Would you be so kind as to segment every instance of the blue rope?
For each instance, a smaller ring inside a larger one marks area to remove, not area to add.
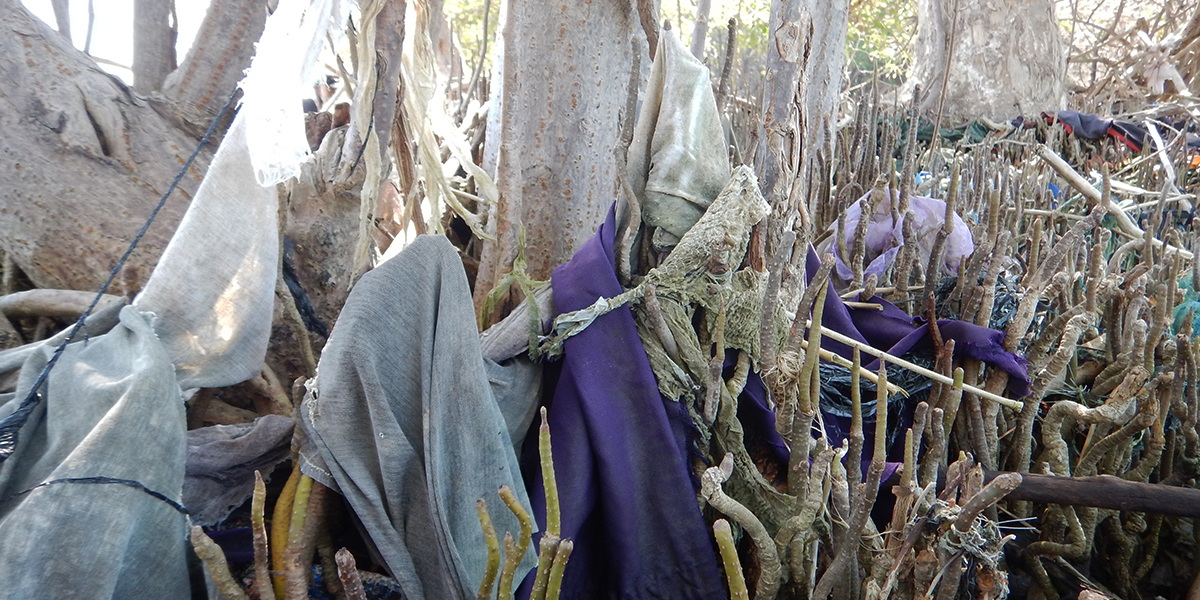
[[[0,506],[13,499],[29,493],[40,488],[58,484],[108,484],[121,485],[142,491],[151,496],[166,503],[178,512],[185,515],[189,514],[186,508],[166,495],[152,489],[137,481],[103,476],[92,476],[90,477],[77,477],[56,479],[43,482],[23,491],[7,496],[0,500]]]

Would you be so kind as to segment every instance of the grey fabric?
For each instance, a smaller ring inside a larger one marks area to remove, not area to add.
[[[525,354],[521,354],[497,363],[484,355],[483,362],[488,381],[507,428],[507,433],[516,456],[520,456],[525,437],[537,414],[542,385],[542,365],[533,361]]]
[[[97,476],[134,480],[178,503],[181,498],[186,430],[184,406],[169,356],[157,339],[147,316],[128,306],[121,311],[119,324],[106,334],[70,344],[52,373],[46,397],[22,429],[16,452],[0,468],[0,575],[6,598],[185,598],[190,594],[186,559],[188,518],[166,502],[140,490],[118,484],[60,483],[20,493],[46,481]],[[21,370],[16,393],[0,395],[0,419],[15,410],[55,347],[43,344],[27,358]]]
[[[534,302],[538,307],[540,332],[548,332],[555,313],[554,309],[552,287],[547,284],[534,289],[532,298],[526,298],[504,319],[480,334],[480,345],[491,387],[508,426],[515,452],[519,456],[527,432],[536,415],[537,401],[541,394],[542,374],[541,364],[530,359],[527,353],[529,342],[529,302]]]
[[[245,117],[235,118],[193,202],[134,305],[159,316],[154,327],[177,367],[181,388],[222,387],[245,380],[261,372],[270,334],[278,256],[277,196],[274,187],[265,188],[257,184],[246,144]]]
[[[642,220],[657,229],[652,238],[655,249],[661,251],[670,250],[699,219],[729,181],[730,165],[719,113],[711,90],[710,73],[677,38],[673,32],[663,30],[629,151],[627,168],[632,189],[642,202]]]
[[[187,449],[183,499],[194,524],[209,526],[224,520],[232,510],[243,504],[254,490],[254,471],[259,470],[266,478],[278,463],[289,457],[294,419],[278,415],[265,415],[249,423],[225,426],[219,425],[192,430],[187,433]]]
[[[31,355],[48,346],[51,352],[67,337],[70,329],[65,329],[57,334],[39,342],[32,342],[0,353],[0,373],[8,373],[19,369]],[[89,316],[86,320],[80,334],[82,336],[97,336],[106,333],[118,324],[120,312],[126,304],[122,302],[116,302],[106,306]]]
[[[0,579],[9,598],[187,598],[191,593],[188,572],[188,518],[175,507],[181,503],[187,443],[185,408],[181,388],[231,385],[260,372],[270,330],[277,257],[276,198],[274,190],[259,188],[250,169],[242,116],[230,128],[188,212],[135,305],[121,308],[118,324],[108,309],[88,320],[87,336],[72,342],[50,374],[44,399],[20,431],[16,452],[0,467]],[[19,370],[16,392],[0,395],[0,419],[15,411],[61,338],[0,353],[0,367]],[[71,478],[111,478],[133,484],[72,482],[46,483]]]
[[[530,299],[526,298],[506,317],[480,334],[480,342],[482,354],[493,361],[502,362],[526,352],[529,344],[529,321]],[[539,333],[548,331],[555,315],[552,287],[548,283],[533,289],[532,300],[537,305],[540,329]]]
[[[301,450],[302,472],[342,492],[408,600],[473,598],[486,568],[486,546],[475,509],[475,499],[485,498],[499,536],[508,530],[519,536],[519,524],[497,496],[498,486],[508,485],[528,510],[528,502],[505,416],[529,414],[535,398],[517,376],[493,391],[492,379],[501,384],[507,377],[496,363],[489,365],[482,356],[466,277],[456,251],[444,237],[421,236],[402,252],[366,274],[352,290],[320,359],[317,379],[301,406],[301,424],[310,443]],[[530,547],[514,580],[518,581],[534,564],[535,554]]]

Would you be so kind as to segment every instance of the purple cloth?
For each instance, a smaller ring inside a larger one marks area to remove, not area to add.
[[[928,325],[922,317],[912,317],[891,303],[877,296],[868,300],[883,306],[883,310],[852,309],[846,306],[829,283],[822,319],[823,326],[896,356],[901,356],[911,351],[933,352],[932,344],[928,334]],[[1030,383],[1026,360],[1021,356],[1005,351],[1002,346],[1006,333],[957,320],[939,319],[938,324],[942,339],[955,339],[955,357],[965,356],[986,362],[1009,373],[1009,389],[1014,396],[1022,397],[1030,393]],[[821,347],[847,358],[852,357],[849,346],[823,337]],[[810,248],[806,266],[810,279],[820,265],[815,251]],[[863,366],[869,369],[878,369],[877,359]]]
[[[690,418],[682,404],[662,398],[628,306],[603,315],[581,333],[566,341],[563,361],[546,365],[546,385],[561,510],[562,536],[575,540],[575,548],[564,575],[562,595],[568,598],[722,598],[724,587],[710,532],[698,508],[691,468]],[[599,298],[616,296],[623,291],[615,275],[613,246],[614,218],[611,209],[606,221],[568,263],[557,268],[552,275],[555,309],[559,314],[586,308]],[[831,292],[825,304],[824,324],[855,339],[901,354],[928,343],[927,328],[886,301],[884,311],[850,310]],[[1029,387],[1022,360],[999,347],[1004,333],[960,322],[941,320],[943,336],[958,340],[958,348],[969,356],[992,362],[1014,375],[1014,385]],[[739,401],[739,414],[749,442],[763,444],[771,459],[786,470],[787,450],[775,429],[764,386],[753,373]],[[522,463],[535,518],[544,531],[546,510],[535,434],[527,436]],[[849,357],[849,348],[826,339],[822,346]],[[534,577],[531,572],[523,584],[520,597],[527,597]],[[816,254],[810,251],[808,269],[815,273]],[[893,473],[897,463],[889,463],[885,479]]]
[[[846,306],[829,283],[822,318],[822,326],[895,356],[902,356],[910,352],[933,353],[928,324],[923,317],[912,317],[893,304],[877,296],[870,298],[870,302],[882,305],[882,310],[855,309]],[[938,319],[939,332],[944,340],[955,339],[955,357],[965,356],[981,360],[1010,374],[1008,388],[1013,396],[1022,397],[1030,393],[1030,384],[1026,358],[1003,350],[1004,332],[956,320]],[[839,445],[850,428],[850,419],[825,412],[830,445]],[[911,424],[916,402],[901,402],[897,411],[895,402],[889,402],[889,421],[904,429]],[[874,416],[864,418],[864,474],[874,449]],[[849,359],[853,356],[850,347],[823,336],[821,347]],[[816,252],[810,247],[806,267],[809,280],[820,266]],[[888,448],[888,458],[893,461],[902,460],[903,443],[895,443]],[[882,480],[886,481],[895,471],[900,463],[888,462]],[[862,365],[869,370],[878,370],[879,358]],[[896,441],[903,441],[903,436],[896,436]]]
[[[790,452],[782,438],[775,429],[775,415],[768,405],[768,394],[758,374],[751,371],[742,393],[739,397],[737,417],[744,429],[745,446],[752,456],[760,455],[775,465],[775,473],[787,474]],[[831,435],[827,441],[834,446],[839,446],[845,438],[843,431],[849,431],[850,419],[822,411],[826,425],[837,422],[837,427],[827,427],[827,433]],[[864,426],[864,442],[861,473],[864,480],[873,454],[874,429]],[[896,456],[894,461],[886,462],[881,479],[881,484],[889,479],[902,464],[903,448],[899,448],[900,456]],[[726,361],[726,367],[731,367],[737,356],[729,354]],[[729,377],[733,369],[727,369],[724,376]],[[874,422],[872,417],[863,422]],[[893,459],[891,451],[888,457]]]
[[[709,529],[700,512],[688,465],[687,434],[690,421],[683,404],[662,399],[629,308],[623,307],[602,316],[581,333],[566,341],[563,361],[547,366],[547,389],[552,390],[548,415],[553,439],[554,460],[561,506],[562,537],[574,539],[576,546],[564,573],[562,597],[575,599],[606,598],[722,599],[724,586]],[[559,314],[585,308],[601,297],[612,297],[623,291],[615,275],[613,246],[614,218],[611,209],[606,221],[568,263],[557,268],[552,277],[555,305]],[[535,515],[541,528],[545,527],[544,487],[536,458],[536,435],[531,431],[524,450],[524,468]],[[527,577],[522,591],[527,595],[532,576]]]

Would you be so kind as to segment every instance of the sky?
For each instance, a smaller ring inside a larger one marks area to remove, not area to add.
[[[119,77],[128,84],[132,84],[132,75],[128,67],[132,64],[133,48],[133,37],[131,33],[133,18],[133,0],[93,0],[95,8],[91,55],[105,62],[97,61],[101,67]],[[209,5],[209,0],[180,0],[175,3],[178,20],[177,57],[181,61],[190,47]],[[88,26],[88,0],[70,0],[72,36],[75,47],[84,49]],[[56,24],[50,0],[21,0],[27,9],[52,27]],[[118,68],[108,62],[124,66]]]

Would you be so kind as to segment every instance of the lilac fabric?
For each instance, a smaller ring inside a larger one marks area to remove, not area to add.
[[[881,276],[894,262],[901,246],[911,242],[919,246],[921,257],[928,257],[932,254],[937,232],[943,227],[946,205],[944,201],[922,196],[910,196],[910,210],[913,216],[913,231],[916,239],[906,242],[903,235],[904,215],[893,221],[891,206],[899,198],[885,189],[885,199],[872,214],[865,233],[865,259],[864,274]],[[851,268],[831,248],[836,242],[837,227],[843,227],[847,246],[851,244],[862,216],[862,208],[869,194],[847,207],[843,217],[830,224],[826,238],[819,246],[818,252],[822,254],[829,252],[835,255],[837,277],[849,281],[853,275]],[[956,274],[961,261],[974,251],[973,238],[969,228],[960,216],[955,212],[953,233],[947,238],[944,251],[943,272],[948,275]]]
[[[547,366],[547,389],[551,391],[549,413],[562,518],[562,537],[575,540],[575,548],[564,574],[562,597],[575,599],[612,598],[717,599],[725,593],[711,534],[699,510],[687,460],[689,418],[682,404],[662,399],[629,309],[622,307],[596,320],[591,326],[566,342],[564,360]],[[581,247],[570,262],[555,269],[552,278],[556,310],[561,313],[585,308],[601,297],[612,297],[623,291],[615,276],[613,247],[614,219],[612,211],[597,233]],[[536,518],[545,527],[544,487],[536,459],[536,436],[531,433],[526,440],[523,465]],[[522,589],[528,594],[530,577]]]

